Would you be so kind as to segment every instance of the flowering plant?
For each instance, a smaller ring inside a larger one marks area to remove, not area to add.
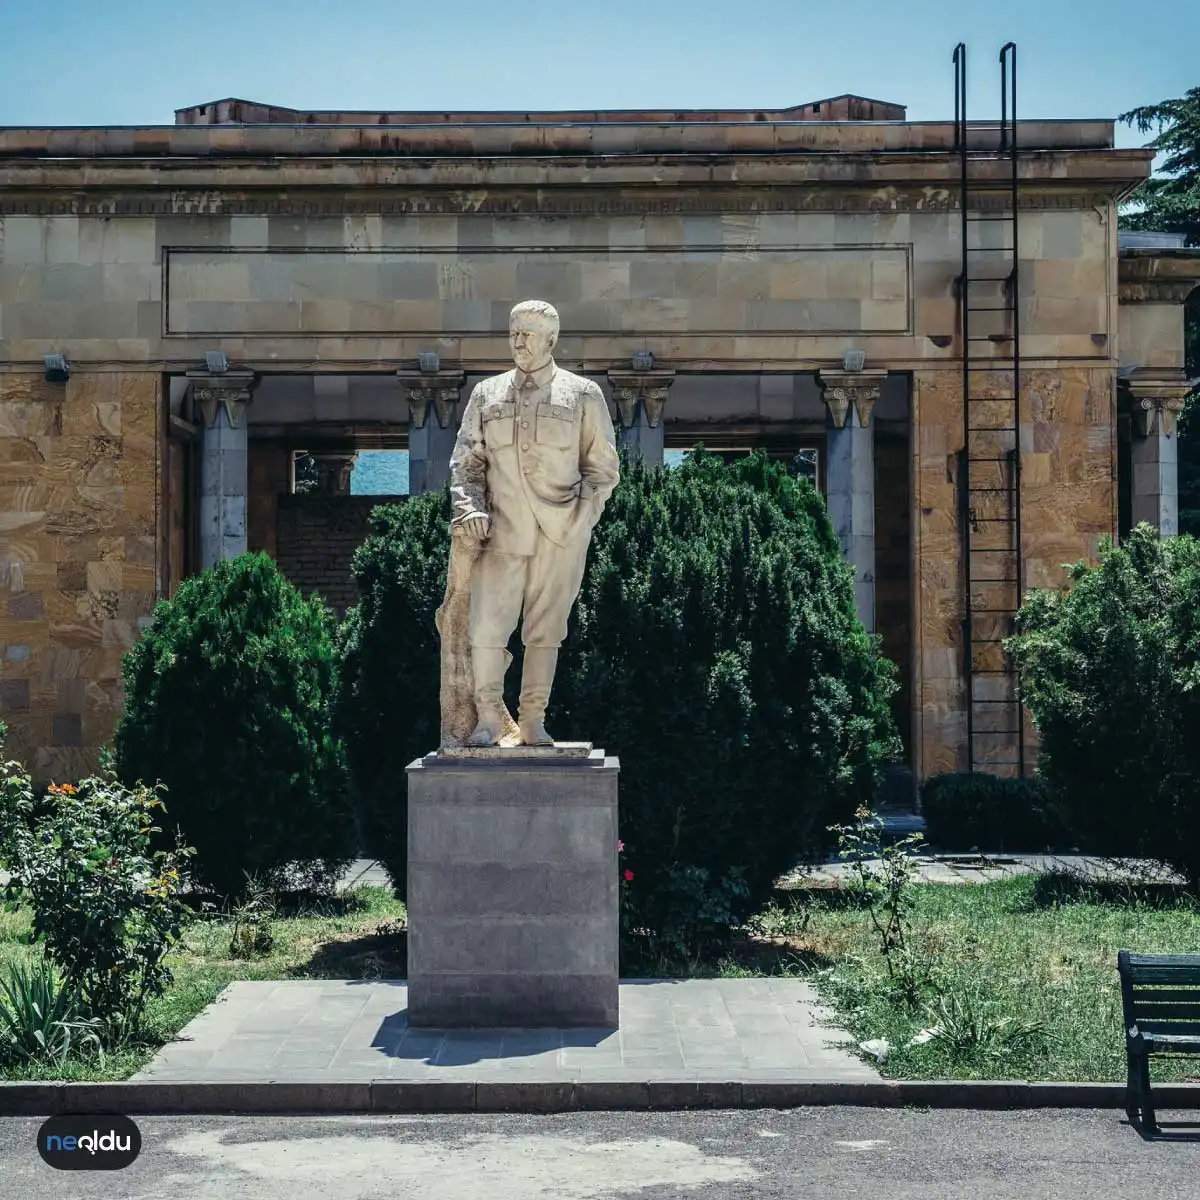
[[[147,1000],[162,993],[172,976],[163,959],[180,934],[185,911],[179,892],[189,849],[151,850],[156,810],[164,809],[156,789],[141,785],[125,789],[110,771],[78,784],[51,784],[45,796],[35,799],[30,778],[16,762],[7,762],[0,778],[0,856],[11,876],[3,897],[10,912],[25,900],[34,910],[32,939],[43,941],[48,956],[63,973],[63,986],[80,997],[89,1015],[105,1022],[105,1042],[114,1046],[139,1028]]]

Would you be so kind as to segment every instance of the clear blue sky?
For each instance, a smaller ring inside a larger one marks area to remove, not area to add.
[[[166,0],[0,0],[0,125],[170,125],[175,108],[233,96],[293,107],[330,109],[780,107],[849,92],[908,105],[910,120],[942,120],[952,116],[951,48],[960,39],[970,47],[972,116],[997,116],[999,100],[997,50],[1009,38],[1019,43],[1022,117],[1104,117],[1200,86],[1200,0],[1158,0],[1152,5],[1096,0],[759,0],[745,3],[704,0],[560,0],[559,4],[430,0],[240,0],[231,4],[179,4]],[[1140,135],[1125,129],[1119,144],[1140,145]]]

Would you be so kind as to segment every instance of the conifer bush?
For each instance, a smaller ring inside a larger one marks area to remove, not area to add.
[[[880,765],[899,749],[889,709],[894,672],[855,617],[851,578],[819,495],[760,453],[732,465],[699,451],[677,468],[656,471],[630,461],[594,533],[585,580],[560,659],[547,725],[559,740],[588,740],[619,756],[624,925],[656,944],[680,950],[680,911],[686,908],[688,944],[704,942],[703,912],[724,931],[761,907],[777,877],[803,858],[824,853],[831,843],[830,825],[844,822],[873,795]],[[404,889],[406,764],[436,747],[438,734],[438,642],[432,618],[443,594],[450,503],[445,492],[375,512],[373,536],[359,551],[355,569],[363,599],[344,625],[336,706],[369,843]],[[506,681],[511,691],[519,685],[518,661]]]
[[[1071,590],[1030,593],[1017,618],[1017,634],[1006,643],[1020,671],[1022,694],[1040,734],[1039,770],[1054,794],[1056,810],[1073,843],[1086,853],[1152,858],[1181,872],[1195,888],[1200,888],[1200,628],[1200,542],[1188,536],[1162,540],[1149,525],[1139,525],[1120,546],[1104,544],[1097,564],[1078,563],[1070,568]]]
[[[165,836],[173,841],[177,832],[197,852],[190,868],[194,882],[225,897],[242,895],[249,876],[276,886],[329,887],[355,854],[358,839],[341,746],[332,732],[328,705],[333,682],[335,622],[319,598],[305,599],[265,554],[249,554],[223,562],[183,582],[172,599],[157,604],[150,625],[124,661],[125,709],[114,740],[115,768],[128,787],[140,780],[166,785]]]

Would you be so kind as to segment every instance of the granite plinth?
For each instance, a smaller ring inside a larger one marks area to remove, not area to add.
[[[408,766],[408,1020],[417,1028],[586,1027],[616,1028],[618,1021],[618,956],[617,759],[583,742],[550,747],[466,748],[428,755]]]
[[[542,745],[446,746],[421,760],[426,763],[438,758],[455,759],[470,759],[496,761],[517,761],[531,759],[588,758],[593,752],[593,745],[589,742],[556,742],[551,745]]]

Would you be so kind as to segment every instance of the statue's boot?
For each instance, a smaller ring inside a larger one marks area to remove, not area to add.
[[[503,682],[509,659],[505,648],[473,647],[471,650],[477,720],[475,728],[465,741],[468,746],[488,746],[497,744],[504,729],[505,715],[503,700]]]
[[[558,655],[558,647],[525,646],[518,722],[522,744],[534,746],[553,745],[555,740],[545,730],[544,720],[556,667]]]

